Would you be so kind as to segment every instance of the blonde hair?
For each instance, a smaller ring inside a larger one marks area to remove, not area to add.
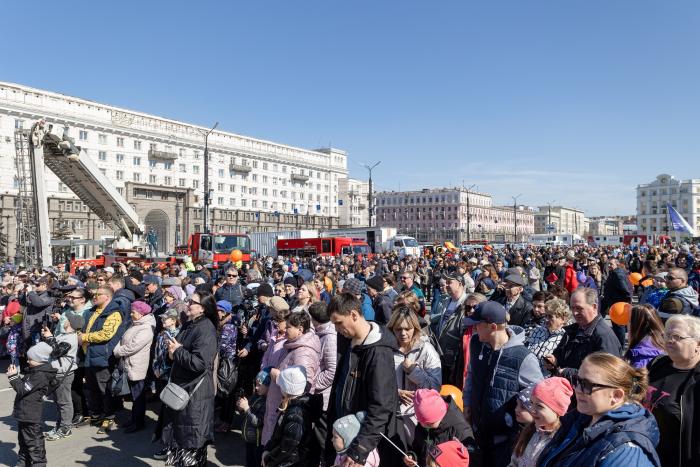
[[[687,329],[690,337],[700,340],[700,318],[689,315],[680,315],[676,314],[671,316],[665,323],[665,329],[667,330],[671,325],[676,323],[684,325]]]
[[[636,369],[619,357],[603,352],[596,352],[587,356],[583,362],[587,362],[595,366],[597,374],[602,376],[603,380],[602,383],[618,388],[624,391],[626,401],[639,404],[644,400],[647,392],[648,384],[648,373],[646,368],[642,368]]]
[[[399,305],[394,307],[392,315],[386,326],[393,331],[395,327],[399,325],[405,321],[410,326],[414,328],[414,332],[411,343],[412,347],[421,335],[421,329],[420,322],[417,315],[409,306],[403,305]]]
[[[402,307],[407,307],[413,311],[414,313],[419,314],[421,309],[420,301],[414,292],[408,290],[400,293],[394,301],[393,312]]]
[[[307,281],[302,284],[302,286],[306,287],[308,291],[310,296],[309,300],[309,304],[319,301],[320,297],[320,293],[313,282],[313,280],[311,281]]]
[[[545,314],[554,316],[562,319],[566,322],[571,319],[571,312],[567,302],[559,298],[554,298],[549,300],[545,304]]]

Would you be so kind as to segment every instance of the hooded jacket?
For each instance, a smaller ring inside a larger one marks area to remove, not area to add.
[[[650,337],[647,336],[643,339],[634,347],[629,349],[626,356],[627,359],[634,368],[646,368],[648,363],[650,362],[660,355],[664,354],[664,350],[659,348],[654,345]]]
[[[145,379],[148,369],[149,364],[150,348],[153,341],[155,322],[155,317],[150,313],[141,318],[137,321],[133,321],[131,325],[124,333],[120,341],[113,350],[115,356],[122,359],[123,368],[126,370],[129,381],[140,381]]]
[[[397,349],[396,337],[385,328],[375,323],[370,323],[371,329],[363,343],[350,347],[339,360],[329,404],[328,421],[329,426],[338,418],[364,410],[367,414],[357,436],[347,449],[346,453],[355,463],[363,464],[374,449],[379,447],[381,452],[386,441],[382,438],[381,433],[400,444],[398,439],[399,426],[396,414],[399,407],[398,390],[394,373],[386,370],[393,367],[393,356]],[[332,430],[328,430],[327,447],[332,436]],[[391,459],[387,459],[386,464],[392,465]]]
[[[686,286],[680,289],[671,290],[665,295],[661,301],[662,302],[667,299],[672,298],[679,298],[683,304],[683,309],[681,310],[681,314],[688,314],[698,316],[699,303],[698,300],[698,294],[691,286]]]
[[[52,367],[49,362],[35,367],[30,367],[25,375],[16,374],[8,378],[9,382],[16,394],[12,416],[17,420],[21,422],[32,423],[42,423],[43,401],[43,397],[55,388],[56,380],[56,369]]]
[[[633,288],[625,270],[619,267],[610,272],[604,284],[603,291],[603,296],[601,306],[602,313],[607,313],[607,311],[614,303],[621,302],[632,303]]]
[[[334,325],[331,321],[320,325],[316,327],[316,332],[320,340],[320,362],[318,372],[315,377],[313,385],[316,393],[322,394],[323,398],[323,411],[327,410],[329,402],[330,393],[336,369],[337,361],[337,333]]]
[[[478,334],[473,335],[470,342],[470,359],[465,390],[463,396],[464,406],[471,408],[472,427],[481,446],[498,445],[510,440],[518,430],[511,412],[514,407],[512,403],[520,390],[543,379],[538,360],[532,352],[524,346],[525,336],[523,328],[515,326],[505,328],[510,338],[499,350],[493,350],[490,345],[480,342]]]
[[[462,413],[456,405],[451,396],[443,397],[443,399],[448,405],[448,410],[443,418],[437,428],[432,429],[424,427],[420,425],[416,427],[415,434],[412,445],[412,450],[416,457],[418,464],[422,466],[429,465],[427,457],[432,447],[451,440],[456,439],[466,446],[467,440],[470,436],[470,431]]]
[[[313,384],[319,367],[321,346],[320,340],[313,330],[309,330],[294,340],[284,340],[281,362],[275,367],[281,371],[291,366],[300,365],[305,368],[307,381],[311,392],[313,392]],[[275,382],[271,382],[268,392],[266,403],[266,411],[265,420],[263,426],[262,443],[265,444],[269,441],[274,431],[278,416],[278,408],[282,400],[282,394],[279,385]]]
[[[653,415],[639,405],[629,403],[608,412],[593,425],[588,427],[591,420],[590,416],[582,414],[575,410],[561,418],[561,426],[552,440],[543,451],[538,460],[537,466],[544,467],[634,466],[638,467],[661,466],[655,448],[659,440],[659,431]]]

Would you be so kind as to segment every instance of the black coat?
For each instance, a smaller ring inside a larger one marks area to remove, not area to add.
[[[431,429],[426,428],[419,424],[416,428],[414,439],[412,445],[412,450],[416,457],[418,464],[422,466],[428,465],[427,458],[430,449],[434,446],[451,440],[456,439],[466,445],[471,432],[465,420],[463,415],[450,396],[442,397],[448,404],[448,410],[445,416],[441,421],[437,428]]]
[[[378,341],[352,347],[339,358],[328,409],[328,425],[331,426],[338,418],[361,411],[367,411],[367,415],[361,426],[359,433],[346,451],[347,455],[357,463],[363,464],[373,449],[379,448],[381,455],[386,443],[380,435],[383,434],[399,445],[399,422],[396,416],[399,407],[398,390],[394,369],[394,353],[398,348],[395,336],[385,328],[374,323],[370,335],[380,331],[381,335]],[[328,430],[326,446],[330,454],[331,446],[332,430]],[[340,413],[335,407],[340,400]],[[391,465],[392,459],[387,459],[387,465]]]
[[[628,278],[625,270],[621,268],[618,268],[610,272],[610,273],[605,281],[603,288],[601,308],[602,313],[607,314],[608,309],[615,303],[619,302],[632,303],[633,288],[631,283]]]
[[[214,360],[218,351],[217,332],[213,324],[208,318],[202,316],[184,324],[176,339],[183,346],[174,352],[174,361],[171,373],[171,381],[188,390],[191,394],[188,404],[180,413],[164,406],[164,425],[162,435],[163,442],[167,445],[173,444],[180,448],[189,449],[199,448],[214,441],[214,385],[213,374]],[[192,391],[201,377],[203,382],[193,394]]]
[[[53,308],[54,300],[46,291],[39,293],[33,291],[28,293],[19,295],[19,300],[20,304],[25,306],[24,316],[22,324],[23,336],[26,343],[28,341],[32,331],[40,332],[41,328],[41,324]]]
[[[276,425],[272,436],[265,449],[268,453],[265,459],[265,465],[269,467],[283,466],[288,467],[312,467],[310,452],[314,435],[312,425],[314,417],[310,408],[310,396],[306,394],[298,398],[290,400],[287,408]]]
[[[43,410],[43,397],[55,389],[57,370],[47,363],[34,367],[29,367],[25,375],[16,375],[9,377],[9,381],[16,394],[12,416],[17,420],[21,422],[32,423],[41,423]]]
[[[533,319],[532,314],[532,304],[525,300],[521,294],[508,311],[510,318],[508,324],[518,326],[524,329],[528,328],[530,326]],[[496,301],[505,306],[508,297],[504,294],[494,301]]]

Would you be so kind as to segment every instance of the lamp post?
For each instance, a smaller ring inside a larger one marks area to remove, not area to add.
[[[466,232],[467,236],[467,241],[469,244],[470,240],[470,219],[471,215],[470,210],[470,190],[474,188],[477,184],[473,184],[466,188],[467,194],[467,228]]]
[[[369,226],[372,227],[373,225],[373,189],[372,174],[372,170],[378,166],[382,161],[378,161],[372,165],[366,164],[361,164],[369,171],[368,190],[368,195],[369,217]]]
[[[517,199],[523,195],[521,194],[516,195],[518,196],[512,196],[513,201],[514,217],[514,243],[517,243]]]
[[[176,194],[175,218],[175,243],[176,249],[180,244],[180,206],[181,208],[180,201],[180,193]]]
[[[212,128],[208,132],[204,133],[205,142],[204,157],[204,222],[203,229],[204,233],[210,233],[208,222],[209,212],[210,197],[209,182],[209,168],[208,145],[208,138],[213,131],[217,128],[219,122],[216,122]]]

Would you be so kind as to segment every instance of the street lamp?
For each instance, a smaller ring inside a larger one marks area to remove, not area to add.
[[[204,158],[204,221],[203,229],[205,233],[211,233],[208,224],[210,198],[209,181],[209,174],[208,139],[210,135],[218,126],[219,122],[216,122],[212,128],[205,133],[200,130],[200,133],[204,134],[205,141]]]
[[[369,226],[372,227],[373,225],[373,191],[372,174],[372,170],[378,166],[382,161],[378,161],[372,165],[366,164],[361,164],[369,171],[368,190],[368,195],[369,217]]]
[[[471,215],[470,210],[470,190],[472,190],[476,185],[477,184],[473,184],[466,188],[467,194],[467,232],[466,230],[467,236],[467,241],[469,244],[470,238],[470,219]]]
[[[514,243],[517,243],[517,199],[523,195],[521,194],[516,195],[518,196],[512,196],[513,201],[514,217]]]

